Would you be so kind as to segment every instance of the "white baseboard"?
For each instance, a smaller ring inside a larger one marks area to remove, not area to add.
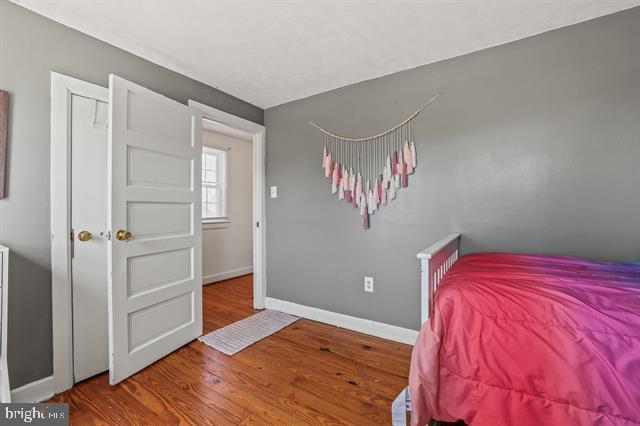
[[[240,268],[220,273],[212,274],[203,276],[202,282],[203,280],[203,285],[212,283],[244,275],[249,274],[253,272],[253,266],[247,266],[249,267]]]
[[[418,335],[418,331],[374,321],[337,313],[282,300],[267,297],[265,301],[265,308],[271,309],[308,319],[355,331],[382,338],[406,344],[414,345]]]
[[[53,375],[45,378],[29,383],[21,387],[11,390],[11,402],[18,403],[32,403],[44,401],[54,396],[55,392],[55,380]]]

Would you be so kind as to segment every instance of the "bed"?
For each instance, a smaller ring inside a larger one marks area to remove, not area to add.
[[[422,266],[422,327],[413,351],[409,380],[413,425],[425,425],[433,418],[442,421],[462,420],[471,425],[640,425],[640,265],[597,262],[575,258],[495,253],[475,254],[459,257],[459,234],[452,234],[418,255]]]

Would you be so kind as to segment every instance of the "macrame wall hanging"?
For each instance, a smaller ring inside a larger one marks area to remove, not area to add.
[[[408,186],[408,177],[416,169],[417,163],[413,120],[440,95],[436,95],[425,104],[399,124],[379,134],[363,138],[352,138],[340,136],[326,130],[312,122],[310,123],[325,135],[322,163],[324,176],[330,180],[332,194],[337,194],[338,200],[345,200],[358,210],[363,219],[365,231],[370,227],[370,217],[381,207],[395,199],[397,191]]]

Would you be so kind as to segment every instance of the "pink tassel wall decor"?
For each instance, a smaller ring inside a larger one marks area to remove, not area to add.
[[[440,96],[436,95],[419,109],[399,124],[380,134],[365,138],[349,138],[336,135],[312,123],[311,124],[325,134],[325,142],[322,154],[323,175],[330,180],[331,193],[336,195],[339,200],[344,200],[359,210],[365,230],[370,228],[370,216],[395,199],[399,188],[408,188],[408,175],[414,173],[417,165],[416,148],[414,137],[414,121],[420,112]]]

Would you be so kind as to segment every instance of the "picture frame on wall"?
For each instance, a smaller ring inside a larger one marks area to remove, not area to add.
[[[0,199],[5,198],[5,179],[6,165],[7,143],[7,137],[8,133],[7,129],[8,125],[9,101],[9,93],[5,91],[0,90]]]

